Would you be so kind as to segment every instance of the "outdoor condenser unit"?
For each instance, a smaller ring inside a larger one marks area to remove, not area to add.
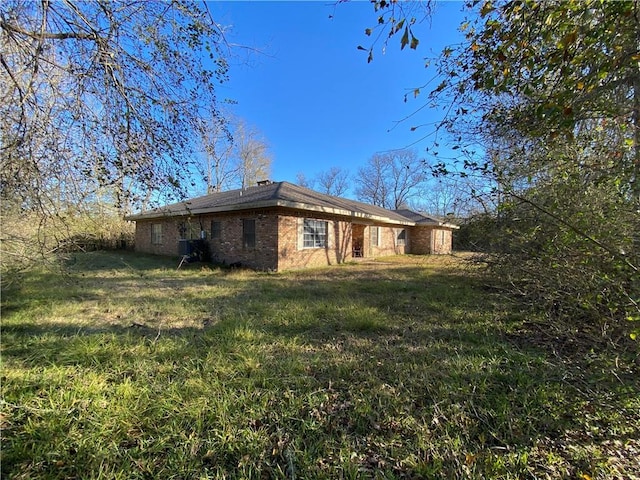
[[[181,255],[186,256],[184,255],[189,256],[193,254],[195,249],[195,243],[193,240],[185,239],[180,239],[178,245],[178,254]]]

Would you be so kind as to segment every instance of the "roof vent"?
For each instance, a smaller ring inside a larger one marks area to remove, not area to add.
[[[258,186],[263,186],[272,184],[273,182],[271,180],[267,179],[265,180],[256,181]]]

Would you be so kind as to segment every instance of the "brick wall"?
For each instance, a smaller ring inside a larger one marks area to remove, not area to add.
[[[309,212],[281,212],[278,218],[279,243],[278,248],[278,270],[287,270],[318,266],[323,266],[337,264],[351,259],[352,249],[352,236],[351,223],[328,216],[313,214]],[[305,218],[328,221],[327,227],[329,239],[327,248],[303,248],[300,242],[300,221]]]
[[[163,255],[178,256],[178,242],[181,236],[181,225],[186,224],[186,232],[199,232],[202,228],[206,233],[206,241],[212,261],[228,265],[236,263],[261,270],[286,270],[338,264],[352,259],[353,240],[361,240],[364,258],[409,253],[418,254],[441,253],[451,253],[452,233],[450,229],[435,229],[430,226],[406,227],[379,226],[379,246],[371,245],[371,226],[359,224],[352,225],[350,219],[339,219],[328,215],[280,209],[269,209],[225,214],[211,214],[188,218],[180,217],[136,221],[136,251]],[[299,240],[300,221],[305,218],[328,221],[329,243],[328,248],[302,248]],[[255,248],[245,248],[243,244],[243,219],[255,219]],[[152,244],[152,224],[162,224],[162,235],[160,244]],[[211,238],[211,221],[220,222],[220,239]],[[406,245],[397,245],[398,234],[403,228],[406,233]]]
[[[408,227],[397,227],[379,226],[379,239],[378,246],[371,245],[371,230],[373,226],[367,226],[365,229],[365,242],[368,246],[368,250],[365,250],[365,256],[373,257],[380,256],[387,256],[407,253],[410,240],[409,230]],[[401,230],[405,229],[405,245],[398,245],[397,237]]]
[[[409,250],[410,254],[425,255],[431,253],[431,233],[434,227],[426,226],[416,226],[411,228],[411,247]]]
[[[413,254],[450,254],[452,251],[452,230],[448,228],[439,228],[431,226],[416,226],[411,229],[412,242],[409,252]]]
[[[161,255],[178,256],[178,242],[180,238],[180,228],[182,224],[194,224],[194,230],[203,229],[206,233],[206,241],[211,257],[214,262],[225,264],[238,264],[262,270],[277,270],[277,218],[272,211],[249,211],[236,214],[210,215],[189,218],[185,217],[151,220],[141,220],[136,222],[136,251]],[[243,219],[255,219],[255,248],[245,248],[243,244]],[[162,223],[162,242],[158,245],[151,244],[151,225],[155,223]],[[221,222],[221,235],[219,239],[211,239],[211,224],[213,220]]]
[[[163,218],[151,220],[140,220],[136,221],[135,239],[135,250],[141,252],[161,255],[178,256],[178,241],[180,237],[179,225],[182,221],[181,219]],[[159,244],[152,244],[152,224],[161,224],[162,232]]]
[[[238,264],[260,270],[277,270],[277,241],[278,227],[275,212],[267,210],[261,211],[249,211],[233,214],[209,215],[203,216],[203,221],[207,226],[207,240],[212,260],[217,263],[229,265]],[[245,247],[243,239],[243,220],[255,220],[255,247]],[[211,238],[211,221],[220,222],[220,239]]]

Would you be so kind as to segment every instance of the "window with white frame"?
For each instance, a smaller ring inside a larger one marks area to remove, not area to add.
[[[398,246],[402,246],[406,245],[406,231],[407,230],[403,229],[399,231],[397,235],[397,241],[396,243]]]
[[[327,221],[308,219],[304,219],[303,226],[303,248],[327,248]]]
[[[380,228],[376,226],[371,226],[370,229],[370,240],[371,246],[376,247],[380,246],[379,239],[379,232]]]
[[[162,224],[156,223],[155,223],[151,225],[151,243],[154,245],[158,245],[162,244]]]

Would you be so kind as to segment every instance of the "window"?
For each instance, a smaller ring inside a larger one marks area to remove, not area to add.
[[[371,246],[378,247],[379,245],[379,227],[375,226],[371,226],[373,227],[370,227],[371,239]]]
[[[318,220],[304,219],[303,242],[303,248],[326,248],[327,244],[327,222]]]
[[[152,224],[151,227],[151,243],[154,245],[158,245],[162,244],[162,224]]]
[[[221,238],[221,232],[222,226],[220,221],[211,221],[211,239],[214,240],[220,240]]]
[[[179,238],[182,239],[189,239],[187,240],[197,239],[201,238],[201,231],[199,225],[194,224],[189,222],[179,224]]]
[[[256,237],[255,230],[255,219],[243,219],[243,248],[250,249],[255,248]]]
[[[406,245],[406,231],[405,229],[401,229],[397,236],[397,245],[400,246]]]

